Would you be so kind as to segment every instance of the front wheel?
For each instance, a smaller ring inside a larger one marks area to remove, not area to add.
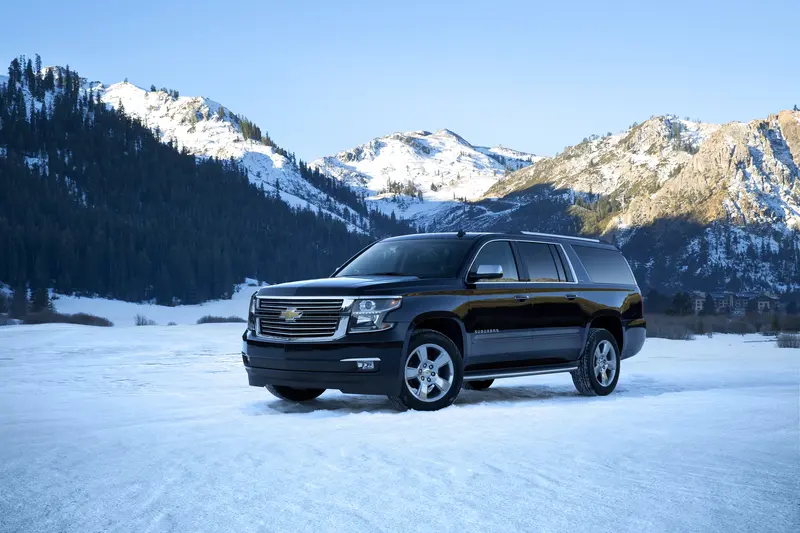
[[[295,402],[303,402],[312,400],[320,396],[326,389],[303,389],[277,385],[265,385],[268,391],[275,396],[283,400]]]
[[[604,396],[610,394],[615,388],[619,379],[620,367],[619,350],[615,339],[611,333],[604,329],[594,328],[590,330],[584,350],[578,362],[578,369],[571,372],[573,383],[580,394],[587,396],[593,396],[597,395]]]
[[[402,378],[402,388],[399,396],[389,398],[399,409],[410,409],[424,411],[439,410],[452,404],[459,393],[463,383],[463,365],[461,353],[451,339],[435,330],[416,330],[412,335],[407,354],[403,359]]]

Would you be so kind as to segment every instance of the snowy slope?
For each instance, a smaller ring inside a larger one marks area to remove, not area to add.
[[[800,529],[799,392],[800,359],[797,350],[778,349],[762,336],[718,336],[690,341],[648,340],[641,354],[624,362],[617,391],[609,397],[578,397],[568,375],[501,380],[486,392],[464,391],[453,407],[435,413],[393,412],[385,398],[328,393],[305,405],[291,405],[272,398],[265,390],[248,387],[239,352],[241,324],[105,329],[55,325],[0,328],[0,531],[125,532],[131,531],[221,533],[320,531],[400,533],[410,531],[506,533],[515,532],[786,532]],[[744,372],[740,362],[756,360]]]
[[[272,147],[246,138],[242,135],[238,117],[220,104],[207,98],[182,96],[175,98],[163,91],[150,92],[126,82],[106,86],[96,83],[91,86],[91,90],[101,92],[103,102],[141,120],[148,127],[159,132],[164,142],[174,141],[177,145],[200,157],[214,157],[220,159],[233,159],[239,162],[247,169],[250,181],[272,192],[279,190],[282,199],[291,206],[326,212],[335,218],[342,220],[340,213],[354,214],[351,208],[334,200],[301,177],[296,166]],[[362,220],[358,229],[348,222],[351,229],[363,230],[369,226]],[[336,206],[336,212],[323,208],[326,203]]]
[[[482,201],[451,207],[438,213],[435,230],[494,230],[509,231],[525,229],[555,233],[601,234],[616,241],[634,264],[643,286],[651,283],[669,290],[682,288],[780,291],[800,288],[800,159],[800,112],[784,111],[763,119],[719,125],[681,119],[674,116],[656,116],[615,135],[591,137],[553,157],[536,162],[503,178],[484,195]]]
[[[800,112],[784,111],[777,115],[747,123],[735,122],[722,125],[685,120],[670,115],[654,117],[619,134],[588,139],[577,145],[566,148],[561,154],[513,173],[501,180],[487,192],[486,198],[503,198],[513,194],[517,204],[526,204],[526,193],[536,186],[546,185],[556,190],[568,191],[571,196],[603,195],[615,204],[614,216],[608,219],[604,231],[646,224],[660,218],[684,215],[703,223],[722,220],[735,222],[780,224],[785,227],[800,229],[800,172],[795,158],[800,148]],[[509,215],[494,211],[489,218]]]
[[[437,212],[458,204],[460,199],[475,200],[481,196],[509,171],[516,170],[544,158],[500,147],[490,148],[475,147],[454,132],[444,129],[436,132],[418,131],[394,134],[378,138],[358,147],[312,162],[322,172],[366,193],[371,201],[385,212],[393,211],[400,217],[413,219],[423,225],[430,222]],[[409,190],[400,194],[390,189],[392,182]],[[412,197],[415,193],[421,194],[422,199]]]
[[[171,322],[178,324],[195,324],[199,318],[207,315],[227,317],[234,316],[246,319],[250,297],[258,288],[252,279],[248,283],[238,285],[232,298],[225,300],[214,300],[195,305],[165,306],[147,303],[137,303],[94,297],[94,298],[63,295],[57,295],[53,303],[57,312],[66,314],[85,313],[96,315],[110,320],[117,326],[133,326],[136,315],[142,315],[160,325],[165,325]]]

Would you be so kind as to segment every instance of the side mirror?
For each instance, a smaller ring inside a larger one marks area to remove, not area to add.
[[[489,265],[481,264],[474,273],[470,274],[470,279],[473,281],[499,279],[503,277],[504,273],[501,265]]]

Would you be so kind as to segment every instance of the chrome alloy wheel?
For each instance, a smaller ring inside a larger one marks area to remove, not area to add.
[[[423,344],[412,351],[407,358],[404,371],[406,386],[413,396],[422,402],[434,402],[446,394],[451,387],[455,376],[453,361],[448,352],[440,346],[435,344]]]
[[[597,345],[594,352],[594,374],[598,382],[604,387],[609,387],[615,378],[617,366],[615,350],[610,342],[606,340],[602,340]]]

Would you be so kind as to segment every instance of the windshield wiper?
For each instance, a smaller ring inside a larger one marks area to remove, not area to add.
[[[393,271],[388,271],[390,272],[377,272],[368,274],[368,275],[381,276],[414,276],[411,274]]]

